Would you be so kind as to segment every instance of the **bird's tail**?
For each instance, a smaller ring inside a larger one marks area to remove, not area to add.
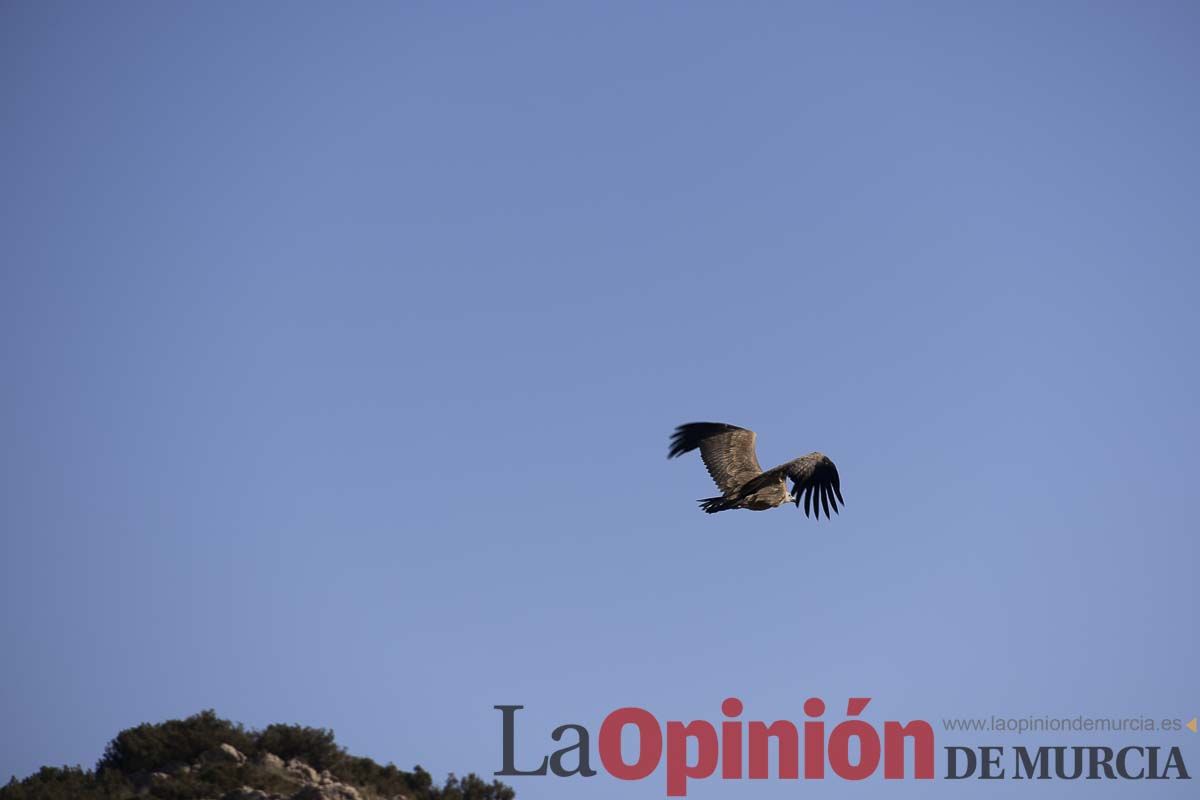
[[[715,497],[702,499],[698,501],[705,512],[710,514],[731,509],[736,507],[734,503],[724,496]]]

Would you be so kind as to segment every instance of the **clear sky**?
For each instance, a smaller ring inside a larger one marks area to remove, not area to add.
[[[93,763],[118,729],[207,709],[254,726],[282,720],[331,727],[351,751],[443,773],[500,769],[500,703],[522,703],[519,760],[549,752],[551,727],[573,721],[597,731],[606,712],[633,703],[665,719],[719,719],[722,698],[741,696],[749,719],[801,718],[804,698],[823,696],[836,722],[848,695],[872,696],[871,720],[979,715],[1192,716],[1199,713],[1196,572],[1200,217],[1200,10],[1191,2],[778,4],[68,3],[7,1],[0,5],[0,368],[0,781],[47,764]],[[704,516],[694,502],[714,492],[698,459],[665,460],[674,425],[709,418],[755,428],[764,466],[820,449],[837,462],[848,507],[817,525],[792,508]],[[646,781],[530,779],[513,781],[522,799],[663,797],[662,773]],[[881,785],[694,782],[689,797],[863,796]],[[1021,786],[1020,796],[1192,796],[1194,785],[1077,782]],[[1125,736],[1137,744],[1182,745],[1193,775],[1200,773],[1200,734]],[[885,797],[966,796],[960,783],[887,785]],[[968,786],[970,796],[1014,796],[1007,782]]]

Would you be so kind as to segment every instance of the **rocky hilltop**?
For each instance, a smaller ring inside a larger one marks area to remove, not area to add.
[[[261,730],[248,729],[206,711],[185,719],[142,725],[122,731],[109,743],[95,769],[45,767],[22,781],[14,778],[0,790],[0,800],[149,800],[156,797],[165,800],[513,800],[514,790],[496,781],[488,782],[471,773],[461,780],[451,774],[441,786],[435,785],[430,774],[419,766],[407,771],[348,754],[336,743],[332,731],[295,725],[273,725]]]

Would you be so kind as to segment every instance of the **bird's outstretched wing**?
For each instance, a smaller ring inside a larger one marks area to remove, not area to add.
[[[722,493],[728,493],[761,474],[762,470],[757,460],[755,450],[756,434],[750,430],[723,423],[700,422],[679,425],[672,436],[668,458],[676,457],[698,448],[707,470]]]
[[[815,452],[766,471],[758,478],[744,488],[743,493],[748,494],[779,480],[783,474],[792,480],[796,507],[803,499],[805,515],[809,516],[810,507],[814,516],[818,518],[822,507],[826,517],[830,519],[830,509],[839,514],[838,504],[846,505],[840,490],[840,477],[834,463],[821,453]]]
[[[845,504],[840,489],[840,477],[834,463],[821,453],[813,453],[785,464],[785,470],[794,483],[795,505],[799,507],[803,496],[805,515],[809,514],[810,501],[814,517],[819,517],[818,499],[828,520],[831,508],[838,514],[838,503]]]

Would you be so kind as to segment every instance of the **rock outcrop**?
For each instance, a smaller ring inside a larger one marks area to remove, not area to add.
[[[369,799],[357,787],[339,780],[327,770],[318,771],[300,759],[292,758],[286,762],[275,754],[265,752],[258,755],[254,763],[259,769],[270,774],[270,783],[277,789],[272,791],[245,785],[224,794],[218,800],[377,800],[410,800],[406,795],[399,794],[383,799],[373,793]],[[203,753],[196,763],[177,768],[173,774],[188,775],[214,764],[241,766],[247,764],[249,759],[231,744],[224,743]],[[165,772],[153,772],[138,782],[144,785],[148,782],[162,784],[171,782],[173,775]]]

